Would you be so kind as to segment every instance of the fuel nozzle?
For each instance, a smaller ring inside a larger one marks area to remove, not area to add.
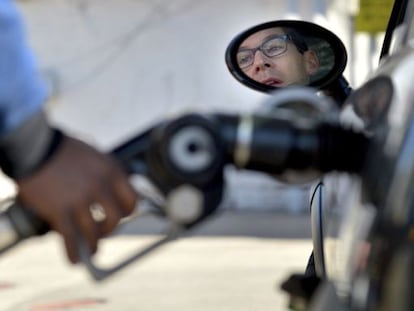
[[[274,175],[281,175],[288,171],[295,171],[302,175],[311,170],[321,173],[333,171],[341,171],[353,173],[359,173],[363,168],[369,140],[364,134],[331,122],[320,122],[304,126],[288,120],[256,115],[246,117],[240,121],[239,139],[236,144],[233,156],[235,165],[241,168],[265,172]]]
[[[223,188],[223,171],[224,163],[222,142],[218,130],[218,125],[212,117],[198,114],[188,114],[174,120],[154,130],[151,136],[152,143],[149,149],[147,158],[148,176],[166,196],[165,212],[167,217],[174,222],[187,227],[194,225],[212,213],[218,206],[222,198]]]
[[[336,171],[341,171],[353,173],[360,173],[363,168],[370,140],[365,133],[353,129],[349,126],[342,125],[339,121],[339,112],[336,106],[329,98],[319,95],[313,89],[293,87],[285,90],[280,90],[265,103],[266,106],[257,112],[252,114],[238,116],[237,123],[227,115],[218,115],[217,117],[225,130],[222,136],[225,146],[231,146],[231,150],[226,149],[234,164],[239,168],[265,172],[288,182],[307,182],[314,179],[327,172]]]

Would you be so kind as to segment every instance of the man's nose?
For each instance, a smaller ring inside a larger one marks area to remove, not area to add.
[[[266,68],[272,67],[271,66],[269,59],[262,51],[259,50],[255,52],[254,59],[253,66],[254,64],[254,70],[257,72]]]

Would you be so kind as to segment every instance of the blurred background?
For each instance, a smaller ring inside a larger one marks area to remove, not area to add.
[[[38,56],[41,68],[50,86],[50,97],[48,108],[52,120],[60,126],[104,150],[109,150],[159,120],[188,111],[217,111],[242,112],[254,110],[268,96],[242,86],[228,72],[224,59],[225,49],[233,37],[245,29],[259,23],[280,19],[301,19],[315,22],[331,30],[342,39],[348,51],[349,61],[344,75],[353,87],[360,85],[377,64],[380,47],[378,43],[383,35],[381,29],[363,29],[367,26],[379,24],[383,29],[389,13],[391,1],[377,1],[374,8],[377,12],[384,6],[385,15],[382,21],[369,20],[370,1],[365,1],[362,12],[359,0],[309,0],[305,1],[257,0],[206,0],[202,1],[184,0],[158,1],[128,0],[21,0],[18,3],[24,15],[31,44]],[[261,174],[228,170],[228,192],[222,207],[236,209],[252,209],[302,211],[307,210],[308,186],[293,187],[282,184]],[[361,14],[360,23],[355,22]]]
[[[246,112],[255,110],[268,96],[245,87],[232,78],[226,67],[224,56],[227,45],[240,32],[256,24],[279,19],[298,19],[312,21],[329,29],[342,39],[348,51],[348,63],[344,75],[352,87],[359,87],[377,65],[383,36],[392,1],[352,0],[202,0],[19,0],[18,4],[25,19],[30,43],[38,57],[41,70],[50,88],[50,97],[47,106],[51,120],[73,134],[104,150],[109,150],[160,120],[190,111]],[[101,310],[138,310],[174,310],[277,310],[286,305],[287,297],[278,292],[280,283],[291,268],[303,272],[311,249],[309,214],[309,185],[289,186],[262,174],[238,171],[230,168],[226,173],[228,191],[222,206],[224,210],[245,212],[226,214],[211,221],[190,239],[184,239],[155,254],[151,259],[126,270],[116,281],[98,285],[88,281],[85,271],[68,266],[60,249],[56,247],[55,234],[35,243],[28,243],[3,257],[0,266],[2,277],[0,281],[1,310],[84,310],[90,302]],[[146,242],[146,236],[136,238],[137,226],[131,233],[114,240],[115,247],[108,257],[117,255],[135,239]],[[13,185],[5,180],[0,186],[0,198],[13,193]],[[384,12],[383,18],[372,19],[371,11]],[[62,300],[75,299],[68,304],[55,304],[57,298]]]

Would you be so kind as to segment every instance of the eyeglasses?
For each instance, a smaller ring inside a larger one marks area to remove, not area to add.
[[[237,60],[238,64],[242,69],[252,65],[254,61],[255,53],[259,50],[268,57],[274,57],[283,54],[287,49],[287,41],[291,39],[289,35],[281,35],[272,37],[264,42],[258,47],[253,49],[242,49],[238,51],[237,56]]]

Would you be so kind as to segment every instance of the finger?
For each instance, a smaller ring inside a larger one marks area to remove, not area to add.
[[[66,251],[68,258],[72,264],[76,264],[79,260],[77,234],[73,217],[72,215],[68,213],[66,214],[62,212],[59,218],[51,222],[51,227],[56,231],[60,233],[63,238]]]
[[[130,214],[134,209],[137,203],[138,199],[138,194],[132,186],[127,177],[122,174],[119,174],[113,178],[113,190],[120,207],[123,213],[124,217]]]
[[[113,193],[108,191],[109,192],[101,193],[99,197],[96,201],[102,208],[104,212],[105,216],[103,220],[99,223],[100,231],[100,235],[106,235],[110,233],[118,224],[123,215],[123,214],[120,208],[120,204],[117,200]]]
[[[89,204],[82,204],[77,206],[74,212],[74,221],[77,226],[79,234],[78,238],[84,238],[87,245],[91,254],[95,253],[97,249],[98,238],[99,238],[98,226],[92,216]]]

